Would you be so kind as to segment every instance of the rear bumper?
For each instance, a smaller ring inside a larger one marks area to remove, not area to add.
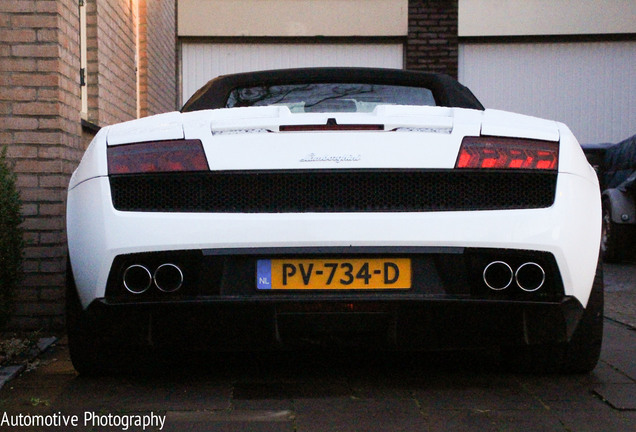
[[[349,248],[324,248],[172,251],[121,255],[116,258],[110,273],[105,297],[94,300],[85,312],[100,335],[118,344],[129,342],[135,345],[172,346],[221,350],[276,349],[298,345],[319,345],[323,343],[389,349],[439,349],[566,342],[571,337],[583,311],[583,306],[574,296],[566,296],[554,255],[545,252],[497,249],[449,248]],[[303,257],[351,258],[396,257],[408,258],[411,263],[412,284],[409,290],[366,289],[362,290],[257,290],[257,261],[264,257]],[[490,290],[483,279],[484,270],[491,262],[507,262],[512,270],[529,262],[538,263],[545,271],[544,284],[537,291],[526,292],[514,281],[507,289]],[[130,292],[125,282],[126,269],[137,266],[148,269],[147,277],[167,262],[182,269],[183,281],[181,288],[173,292],[165,292],[154,286],[139,294]]]
[[[438,249],[477,248],[542,251],[554,256],[565,295],[573,296],[586,306],[598,257],[601,222],[598,187],[588,180],[562,172],[558,177],[555,204],[543,209],[393,213],[283,213],[261,214],[120,212],[113,209],[108,178],[95,178],[82,183],[69,192],[68,213],[69,251],[81,303],[84,308],[96,299],[105,297],[114,262],[120,256],[141,253],[197,250],[236,254],[248,249],[275,250],[342,248],[393,248],[398,249],[421,248]]]
[[[92,328],[99,330],[101,336],[118,344],[193,349],[211,349],[217,351],[248,350],[268,350],[299,346],[316,346],[324,343],[355,347],[368,347],[383,349],[429,350],[565,342],[571,337],[583,313],[583,308],[576,298],[566,297],[556,302],[530,302],[454,299],[417,295],[402,296],[396,300],[389,294],[374,294],[361,299],[354,296],[309,296],[302,300],[290,297],[266,298],[199,298],[195,300],[114,304],[102,299],[94,301],[85,312]]]

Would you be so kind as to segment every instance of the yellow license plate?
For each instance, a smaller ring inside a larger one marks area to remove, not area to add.
[[[360,258],[356,259],[267,259],[257,260],[257,289],[262,290],[344,290],[367,289],[411,289],[411,260],[406,258]]]

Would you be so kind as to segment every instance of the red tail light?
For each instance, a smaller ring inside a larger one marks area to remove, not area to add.
[[[109,147],[107,151],[108,166],[109,174],[147,173],[181,171],[204,171],[209,169],[202,145],[201,140],[174,140],[172,141],[163,141],[139,143]]]
[[[460,151],[455,168],[490,169],[517,169],[540,170],[556,170],[558,166],[558,142],[513,138],[481,137],[465,137],[462,142]]]

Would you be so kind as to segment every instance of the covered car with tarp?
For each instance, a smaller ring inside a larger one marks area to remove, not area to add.
[[[584,150],[591,164],[597,168],[600,184],[603,191],[602,195],[603,205],[603,225],[602,248],[603,256],[606,261],[618,261],[634,252],[633,242],[636,226],[636,135],[616,144],[607,144],[585,145]]]

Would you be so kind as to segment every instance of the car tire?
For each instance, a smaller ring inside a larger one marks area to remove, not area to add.
[[[121,355],[95,330],[95,325],[87,315],[81,305],[70,264],[68,262],[66,273],[66,324],[70,357],[74,368],[82,375],[94,376],[110,374],[120,370],[122,363],[120,359]]]
[[[613,222],[610,204],[604,200],[603,205],[602,232],[601,245],[601,249],[603,260],[607,262],[618,262],[622,257],[626,248],[626,244],[627,234],[623,225]]]
[[[599,262],[588,304],[569,342],[558,344],[546,344],[517,347],[503,347],[502,351],[504,364],[515,372],[530,373],[550,373],[581,374],[591,372],[596,366],[600,356],[603,334],[604,287],[602,266]]]

